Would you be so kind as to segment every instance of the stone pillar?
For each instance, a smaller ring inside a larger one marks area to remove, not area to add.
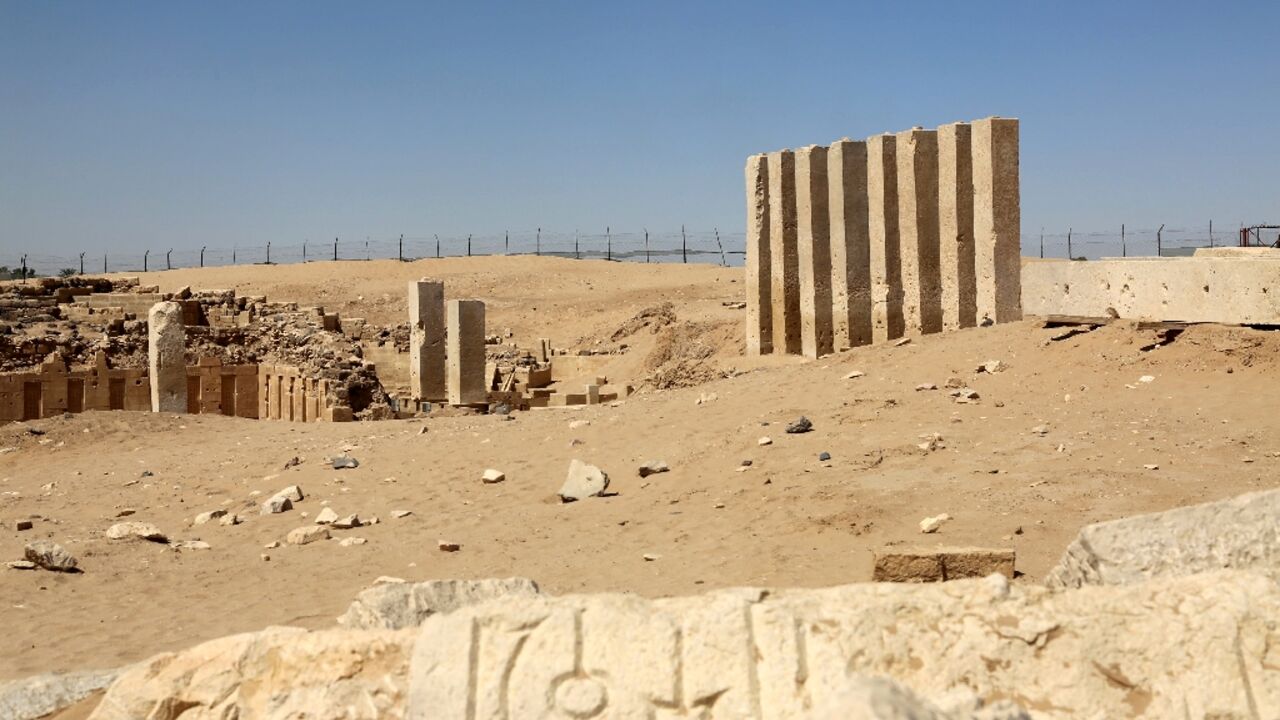
[[[1006,322],[1021,319],[1020,213],[1019,166],[1019,124],[1017,119],[987,118],[972,123],[971,135],[974,196],[974,223],[976,283],[976,309],[978,321]]]
[[[453,405],[474,405],[487,403],[485,344],[485,304],[478,300],[449,300],[447,305],[447,401]]]
[[[187,413],[187,381],[185,361],[185,333],[181,304],[174,302],[161,302],[152,306],[148,314],[149,368],[152,412]]]
[[[938,156],[936,131],[917,128],[896,134],[896,144],[898,180],[899,226],[902,277],[904,326],[907,334],[936,333],[942,331],[941,287],[939,267],[938,182]]]
[[[415,400],[440,401],[446,398],[445,365],[445,339],[444,282],[425,280],[410,281],[408,285],[408,297],[410,332],[409,357],[409,379],[411,395]]]
[[[746,241],[747,341],[747,355],[770,354],[773,350],[772,304],[771,299],[772,267],[770,247],[769,185],[768,162],[765,155],[754,155],[748,158],[745,171],[747,208]]]
[[[976,326],[976,296],[973,223],[974,205],[970,124],[954,123],[940,126],[937,131],[939,166],[939,264],[940,268],[943,330],[951,330]]]
[[[801,350],[799,287],[799,265],[797,239],[797,220],[794,163],[794,153],[789,150],[768,153],[769,238],[770,242],[773,352],[781,354],[799,354]]]
[[[830,228],[827,156],[827,148],[822,146],[808,146],[795,152],[797,226],[800,296],[801,350],[804,357],[815,358],[833,352]]]
[[[901,266],[899,242],[896,142],[892,135],[879,135],[867,139],[868,168],[867,172],[870,275],[872,290],[872,335],[874,343],[902,337],[903,333]]]
[[[872,338],[871,323],[871,295],[868,214],[867,175],[867,147],[865,142],[844,139],[831,145],[827,158],[830,219],[830,247],[832,267],[833,343],[837,350],[869,344]]]

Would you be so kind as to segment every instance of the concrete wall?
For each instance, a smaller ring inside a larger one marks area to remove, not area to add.
[[[751,156],[746,166],[748,303],[747,353],[752,354],[786,353],[817,357],[858,345],[1021,318],[1019,132],[1017,119],[989,118],[971,123],[953,123],[932,131],[916,128],[901,133],[873,136],[865,142],[844,139],[826,147],[815,146]]]

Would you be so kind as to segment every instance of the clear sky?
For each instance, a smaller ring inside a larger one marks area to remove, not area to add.
[[[558,231],[688,227],[741,232],[745,222],[743,164],[750,153],[995,115],[1021,118],[1023,233],[1134,227],[1280,222],[1280,2],[1224,2],[627,2],[48,2],[0,0],[0,265],[24,251],[59,254],[345,237],[486,233],[542,227]]]

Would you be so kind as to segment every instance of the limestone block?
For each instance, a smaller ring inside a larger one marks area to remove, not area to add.
[[[763,155],[754,155],[748,158],[745,172],[747,205],[746,248],[747,355],[770,354],[773,348],[771,285],[772,262],[770,252],[769,179],[767,158]],[[548,361],[544,344],[542,362]]]
[[[1019,121],[1015,119],[993,117],[971,123],[971,136],[974,208],[974,240],[976,291],[976,310],[979,321],[986,319],[996,322],[1014,321],[1022,318],[1020,282],[1020,254]]]
[[[872,340],[870,255],[867,182],[867,146],[866,142],[844,139],[831,145],[827,159],[830,220],[830,247],[832,268],[833,343],[837,350],[869,344]]]
[[[446,357],[444,283],[425,279],[408,282],[408,298],[410,333],[409,356],[409,382],[412,397],[417,400],[440,401],[446,399]]]
[[[534,581],[524,578],[472,580],[436,580],[418,583],[386,583],[378,584],[361,591],[342,616],[338,617],[338,623],[349,629],[370,629],[393,630],[418,627],[426,618],[438,613],[446,613],[498,598],[532,598],[542,594]]]
[[[899,227],[899,208],[896,150],[896,139],[891,135],[879,135],[867,139],[868,170],[867,168],[870,276],[872,291],[872,334],[874,343],[902,337],[904,332],[903,315],[903,297]]]
[[[311,720],[395,720],[403,717],[407,684],[406,672],[414,635],[412,631],[362,631],[334,630],[314,632],[278,627],[254,633],[234,635],[213,640],[178,653],[162,653],[126,669],[109,689],[89,720],[136,720],[140,718],[178,718],[185,720],[210,720],[226,718],[277,720],[304,718]]]
[[[899,233],[904,324],[906,335],[936,333],[942,330],[941,293],[939,268],[938,213],[938,152],[936,131],[916,128],[896,134],[896,155],[898,182]]]
[[[1045,584],[1051,587],[1079,587],[1089,585],[1125,585],[1156,578],[1184,575],[1226,568],[1276,572],[1280,567],[1280,527],[1275,520],[1280,514],[1280,489],[1246,494],[1230,499],[1088,525],[1083,528],[1045,579]]]
[[[886,549],[875,554],[872,580],[878,582],[938,582],[970,578],[980,578],[997,572],[1011,579],[1014,577],[1015,551],[1011,549],[967,548]]]
[[[797,220],[797,239],[799,267],[801,351],[805,357],[814,358],[833,352],[830,228],[827,156],[827,147],[809,146],[795,151],[794,156]]]
[[[450,300],[447,305],[447,387],[448,403],[456,405],[482,404],[487,401],[485,346],[485,304],[479,300]]]
[[[120,670],[86,671],[70,673],[49,673],[0,683],[0,717],[9,720],[34,720],[47,717],[60,710],[71,706],[95,692],[108,686],[115,680]]]
[[[152,412],[186,413],[188,408],[186,367],[185,362],[185,328],[183,324],[181,304],[173,302],[162,302],[152,305],[148,317],[149,365],[151,400]]]
[[[1280,588],[1265,575],[1226,571],[1129,586],[1058,592],[1032,586],[1012,587],[1003,576],[928,585],[874,584],[796,591],[726,590],[698,597],[650,600],[624,595],[571,596],[497,601],[430,617],[422,624],[411,662],[408,718],[605,717],[803,718],[844,690],[850,673],[889,676],[931,701],[964,688],[984,699],[1015,698],[1042,718],[1121,717],[1276,717],[1280,712],[1280,669],[1273,648],[1280,644]]]
[[[949,330],[976,326],[976,291],[973,224],[974,197],[973,191],[971,128],[968,123],[953,123],[937,128],[939,207],[939,259],[943,329]]]
[[[771,267],[771,284],[770,295],[772,306],[773,353],[798,355],[801,351],[798,248],[795,176],[795,159],[792,151],[784,150],[767,154],[769,235]]]

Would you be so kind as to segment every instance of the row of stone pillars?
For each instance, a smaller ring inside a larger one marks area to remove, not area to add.
[[[865,141],[841,140],[828,147],[816,146],[751,156],[746,165],[747,223],[748,354],[801,354],[813,358],[841,349],[903,337],[1021,319],[1020,276],[1019,128],[1017,119],[992,118],[872,137]]]
[[[408,299],[410,322],[409,375],[411,394],[415,401],[446,402],[452,405],[476,405],[488,403],[488,394],[485,373],[485,306],[482,301],[470,299],[444,301],[444,282],[424,279],[408,283]]]

